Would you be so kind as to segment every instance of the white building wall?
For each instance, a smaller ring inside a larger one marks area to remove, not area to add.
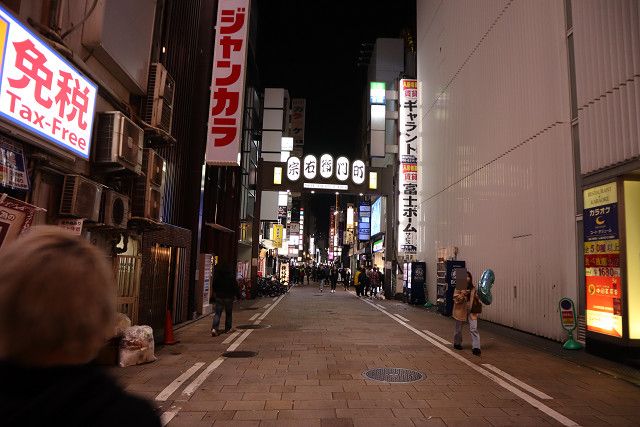
[[[452,246],[459,247],[458,259],[464,259],[477,280],[484,269],[493,268],[496,276],[493,305],[483,308],[482,318],[558,340],[562,335],[556,308],[561,296],[577,297],[575,217],[573,167],[569,120],[569,94],[563,2],[554,0],[520,1],[495,0],[435,1],[417,1],[418,55],[418,77],[422,106],[420,171],[422,180],[420,258],[427,261],[429,298],[435,296],[437,249]]]
[[[580,135],[581,173],[587,174],[640,156],[640,13],[638,0],[572,0],[576,73],[577,99]]]

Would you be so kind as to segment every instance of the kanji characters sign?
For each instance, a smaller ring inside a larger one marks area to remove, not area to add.
[[[244,79],[246,66],[247,36],[249,20],[250,0],[219,0],[214,51],[214,58],[211,87],[209,116],[207,138],[206,163],[214,165],[229,165],[236,166],[240,164],[240,147],[242,135],[242,125],[244,97]]]
[[[418,188],[419,184],[417,168],[419,143],[418,132],[418,101],[417,80],[403,79],[400,83],[400,92],[399,96],[400,106],[400,169],[399,184],[400,188],[399,203],[399,211],[400,225],[398,241],[399,252],[406,254],[417,254],[418,248],[418,231],[419,211]]]
[[[93,82],[81,74],[55,51],[0,6],[0,47],[2,51],[0,89],[0,117],[5,120],[51,143],[85,159],[89,159],[97,87]]]

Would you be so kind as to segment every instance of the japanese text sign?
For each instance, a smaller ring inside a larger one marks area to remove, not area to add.
[[[246,65],[247,40],[250,0],[221,0],[218,4],[218,9],[211,88],[207,138],[206,163],[216,165],[230,165],[237,166],[240,162],[240,147],[242,135],[242,126],[244,95],[244,80]]]
[[[93,82],[81,74],[48,45],[42,41],[29,29],[0,7],[0,47],[2,51],[0,89],[0,116],[15,125],[85,159],[89,159],[97,88]]]
[[[400,130],[400,167],[399,184],[400,188],[399,203],[399,209],[400,227],[398,240],[399,252],[407,254],[416,254],[418,250],[418,237],[419,205],[418,192],[419,182],[417,162],[419,145],[418,130],[418,93],[416,80],[403,79],[400,83],[399,103],[400,107]]]
[[[623,292],[620,265],[620,244],[618,226],[618,215],[617,184],[614,182],[584,190],[584,209],[583,214],[584,236],[584,251],[586,294],[586,314],[587,330],[616,337],[622,337],[623,333],[622,321],[623,303]]]

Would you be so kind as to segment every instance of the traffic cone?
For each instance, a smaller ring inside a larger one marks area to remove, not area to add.
[[[165,323],[164,344],[167,345],[175,345],[180,341],[175,340],[173,328],[171,312],[167,308],[166,313]]]

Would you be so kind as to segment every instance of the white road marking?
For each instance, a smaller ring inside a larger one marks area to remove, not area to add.
[[[563,425],[568,426],[579,426],[579,424],[551,408],[540,401],[532,397],[509,383],[503,379],[486,370],[450,349],[446,347],[438,341],[415,328],[403,322],[389,313],[377,307],[368,301],[364,300],[363,301],[405,327],[443,351],[479,373],[495,382],[502,387],[511,392],[542,412],[551,417]]]
[[[250,316],[249,321],[253,321],[254,320],[259,316],[260,316],[261,313],[258,313],[254,314],[251,318]]]
[[[228,344],[232,342],[240,333],[240,331],[237,331],[233,333],[222,342],[222,344]]]
[[[274,297],[273,296],[272,301],[276,301],[278,297]]]
[[[210,364],[200,375],[185,388],[182,394],[183,399],[185,398],[190,398],[197,389],[210,375],[218,367],[223,363],[226,358],[221,356]],[[161,422],[163,427],[167,425],[179,412],[182,408],[178,407],[171,407],[172,410],[162,413],[161,418]],[[247,337],[253,330],[246,330],[239,339],[228,348],[227,351],[234,351]],[[261,318],[253,323],[258,325],[284,297],[286,295],[281,295],[273,305],[259,317]],[[227,340],[232,341],[240,332],[236,331],[222,343],[226,343]],[[199,365],[194,372],[201,368],[205,363],[197,363],[190,370],[195,368],[196,365]],[[183,380],[184,381],[190,377],[193,373]],[[175,383],[180,377],[174,381]],[[173,393],[172,391],[169,396]]]
[[[217,367],[219,367],[226,358],[224,357],[220,357],[212,362],[197,378],[186,387],[182,394],[184,396],[190,397],[196,390],[209,376]]]
[[[259,318],[259,320],[263,320],[284,297],[286,295],[281,295],[271,306],[268,310],[263,313]]]
[[[423,332],[435,339],[441,342],[446,345],[452,345],[452,343],[443,338],[436,334],[427,330],[423,330]]]
[[[393,314],[396,316],[400,319],[406,322],[409,322],[409,319],[406,318],[396,313],[397,314]]]
[[[240,344],[244,341],[253,330],[251,329],[247,329],[240,337],[236,342],[229,346],[227,350],[225,351],[235,351]]]
[[[377,306],[383,310],[386,310],[385,307],[379,304],[376,304],[376,306]]]
[[[165,401],[186,381],[206,363],[203,362],[197,362],[193,366],[183,373],[171,383],[155,397],[155,400],[160,401]]]
[[[181,408],[179,407],[178,407],[170,411],[167,411],[161,414],[161,424],[163,427],[165,426],[177,415]]]
[[[544,400],[552,400],[553,398],[537,389],[527,384],[505,372],[501,370],[490,364],[483,364],[484,367],[500,375],[515,384],[521,388],[538,397]]]
[[[266,305],[262,307],[265,309],[266,309],[270,307],[272,305],[270,304],[266,304]]]

